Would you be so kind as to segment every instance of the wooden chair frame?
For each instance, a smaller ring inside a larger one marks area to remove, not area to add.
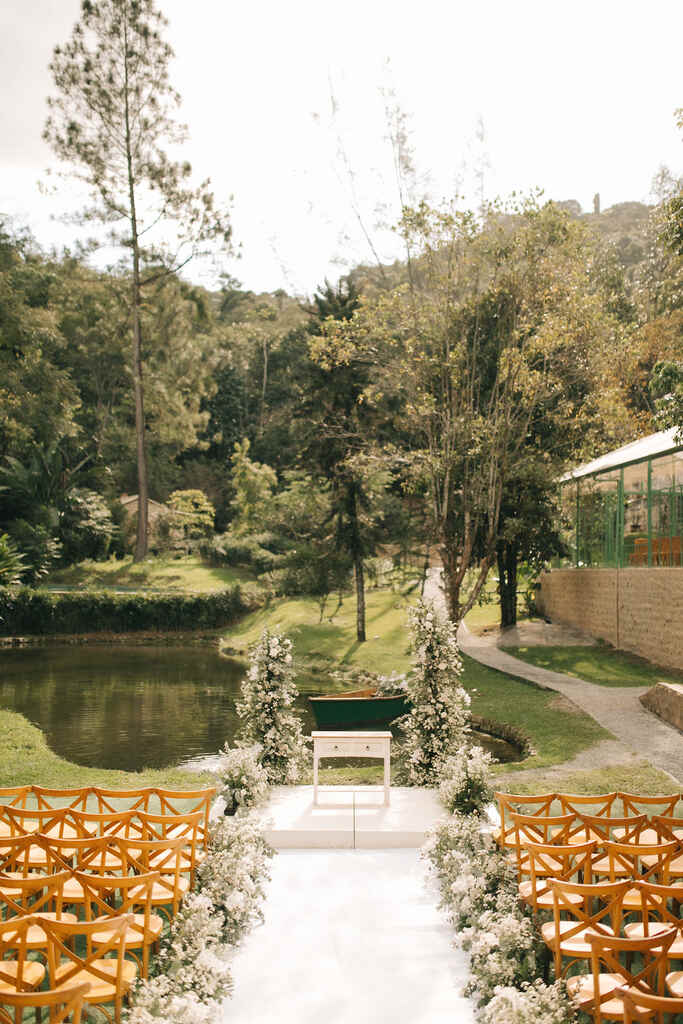
[[[500,827],[499,832],[495,837],[499,846],[503,847],[514,846],[514,840],[508,843],[507,839],[514,834],[514,824],[511,819],[508,821],[511,812],[524,813],[516,810],[518,807],[533,808],[537,806],[536,816],[550,814],[551,806],[557,798],[557,793],[551,793],[536,795],[529,795],[511,794],[500,792],[495,792],[494,797],[497,803],[500,817]]]
[[[85,921],[98,921],[102,930],[107,931],[109,918],[117,918],[124,915],[132,918],[124,937],[126,949],[135,959],[142,977],[147,977],[149,964],[149,949],[160,937],[153,930],[151,924],[151,902],[153,886],[160,881],[159,871],[141,875],[116,876],[112,875],[91,875],[77,871],[73,874],[84,890]],[[92,943],[100,945],[97,932],[87,937],[89,952]],[[142,949],[142,958],[135,954],[135,949]],[[142,907],[142,914],[137,915],[134,910]],[[116,893],[120,894],[120,901],[116,902]],[[93,914],[94,907],[97,912]]]
[[[588,929],[607,934],[604,924],[606,917],[610,922],[609,926],[614,934],[618,934],[621,926],[623,898],[630,886],[630,882],[622,881],[614,883],[585,884],[549,879],[549,885],[553,895],[553,943],[549,942],[544,936],[544,940],[553,953],[556,978],[564,977],[572,965],[590,957],[589,951],[585,956],[562,952],[562,946],[573,940],[583,940]],[[563,912],[576,922],[569,927],[560,928]],[[569,898],[574,895],[580,895],[584,901],[578,905]],[[568,959],[566,967],[562,968],[562,959]],[[600,905],[595,909],[596,902]]]
[[[81,1024],[83,1006],[91,986],[87,983],[74,985],[70,988],[42,991],[34,991],[30,993],[14,993],[0,992],[0,1003],[14,1008],[14,1014],[10,1015],[0,1008],[0,1024],[16,1024],[23,1019],[26,1010],[35,1009],[39,1020],[38,1014],[42,1008],[48,1008],[50,1012],[50,1024],[64,1024],[69,1017],[70,1024]]]
[[[587,936],[592,949],[591,964],[592,968],[593,990],[599,994],[589,1002],[581,1005],[582,1010],[590,1015],[592,1009],[594,1024],[601,1024],[606,1018],[601,1009],[603,1004],[614,997],[618,990],[613,989],[600,995],[598,982],[601,964],[607,968],[607,973],[625,976],[625,987],[663,993],[663,989],[668,950],[675,937],[675,928],[669,931],[646,939],[634,940],[595,933]],[[635,974],[618,959],[617,953],[624,953],[630,960],[635,953],[644,954],[644,963],[640,970]],[[657,978],[658,989],[649,983]]]
[[[58,808],[87,810],[88,800],[93,791],[92,787],[54,788],[33,785],[31,789],[33,794],[36,798],[39,809],[48,808]],[[53,804],[54,800],[63,801],[63,803]]]
[[[50,978],[54,988],[58,990],[69,985],[70,980],[85,972],[113,989],[112,996],[99,1000],[90,992],[88,1001],[94,1005],[98,1005],[107,1018],[111,1020],[111,1016],[104,1008],[103,1003],[114,1002],[114,1021],[120,1022],[123,998],[129,993],[131,987],[124,977],[123,966],[125,959],[125,933],[132,923],[130,914],[109,919],[108,927],[112,934],[106,942],[96,947],[89,941],[93,933],[101,926],[101,922],[78,922],[77,926],[39,917],[35,918],[45,930],[48,940],[48,961]],[[95,961],[107,959],[106,954],[112,952],[116,957],[116,974],[102,970]],[[84,955],[77,952],[78,944],[73,940],[80,936],[86,939],[87,950]],[[61,970],[62,961],[72,966],[66,970]]]
[[[121,853],[123,864],[123,875],[132,872],[139,876],[157,872],[160,876],[156,885],[158,895],[151,894],[151,907],[158,907],[171,923],[177,913],[185,891],[182,887],[182,851],[185,844],[183,839],[165,840],[127,840],[120,838],[115,840]],[[167,911],[170,905],[173,912]]]
[[[153,792],[160,804],[160,814],[168,816],[187,813],[202,812],[202,817],[199,832],[204,850],[208,849],[209,837],[209,822],[211,806],[217,791],[216,787],[207,787],[202,789],[186,791],[177,791],[156,787]],[[177,806],[178,801],[186,803],[190,802],[196,805],[187,810],[182,810]]]
[[[33,963],[27,959],[28,950],[26,939],[29,928],[38,920],[31,915],[21,917],[13,917],[6,921],[0,922],[0,1003],[4,994],[3,987],[9,986],[9,992],[32,992],[41,984],[45,976],[45,969],[42,965]],[[34,983],[25,978],[27,966],[39,968],[38,974]],[[17,955],[10,960],[6,959],[7,954],[13,952]],[[16,967],[16,972],[9,969],[9,963]]]
[[[142,838],[165,843],[169,840],[183,839],[184,846],[181,855],[181,873],[189,872],[191,888],[193,886],[196,868],[205,855],[197,850],[201,843],[200,831],[204,813],[200,811],[174,815],[166,814],[154,814],[138,811],[138,817],[142,827]],[[160,863],[167,864],[167,859],[161,854],[155,859]],[[149,865],[156,870],[158,865],[153,859]],[[172,873],[169,865],[164,873]]]
[[[641,992],[640,990],[628,988],[621,988],[616,991],[624,1003],[624,1024],[634,1024],[645,1021],[651,1024],[654,1015],[658,1023],[662,1021],[664,1013],[671,1016],[683,1014],[683,998],[675,998]]]
[[[595,849],[595,841],[586,843],[561,845],[541,843],[528,843],[521,844],[528,854],[528,860],[521,870],[521,874],[529,875],[530,886],[528,894],[520,875],[519,893],[521,899],[535,911],[540,909],[551,910],[553,906],[553,893],[551,881],[570,881],[576,876],[581,884],[591,885],[591,862]]]
[[[610,818],[613,813],[613,806],[618,798],[618,791],[604,794],[575,794],[559,793],[555,796],[559,800],[562,814],[572,813],[578,816],[585,813],[592,813],[594,817]],[[598,807],[595,812],[585,811],[586,807]]]
[[[681,793],[653,796],[642,796],[626,793],[620,791],[618,795],[622,803],[624,814],[639,814],[644,812],[651,818],[653,814],[674,816],[675,807],[681,799]],[[652,808],[657,807],[662,804],[662,810],[653,811]]]

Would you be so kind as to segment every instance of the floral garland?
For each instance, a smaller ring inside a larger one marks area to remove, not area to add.
[[[269,790],[267,773],[260,761],[262,751],[260,745],[230,748],[227,741],[220,754],[219,762],[215,771],[221,782],[220,795],[224,798],[226,805],[226,814],[237,814],[242,815],[266,801]]]
[[[292,645],[290,640],[266,629],[250,654],[250,666],[241,688],[242,700],[237,703],[237,712],[242,721],[239,737],[240,745],[258,744],[260,748],[260,760],[270,784],[291,784],[297,781],[306,758],[306,742],[303,734],[301,721],[293,709],[298,693],[294,679]]]
[[[198,868],[198,891],[186,895],[168,934],[162,941],[160,952],[153,960],[149,979],[139,981],[135,989],[133,1006],[125,1018],[127,1024],[213,1024],[222,1017],[222,1004],[233,988],[229,964],[236,946],[255,922],[262,919],[261,903],[265,895],[265,883],[269,877],[269,860],[274,852],[266,842],[258,825],[251,817],[224,818],[212,826],[208,856]]]
[[[409,613],[416,666],[406,681],[406,691],[412,710],[401,720],[405,735],[404,754],[409,783],[425,787],[436,785],[444,769],[447,759],[463,746],[469,727],[469,695],[459,683],[463,668],[456,636],[456,627],[451,621],[440,617],[431,605],[421,602]]]
[[[484,823],[484,808],[491,798],[489,777],[490,763],[477,747],[470,752],[452,759],[441,787],[441,795],[449,809],[456,808],[452,816],[440,822],[429,832],[422,854],[436,874],[440,889],[440,905],[459,934],[461,946],[470,954],[470,978],[464,992],[475,1000],[481,1024],[574,1024],[579,1019],[569,1000],[562,979],[548,986],[537,977],[547,952],[527,907],[519,901],[515,866],[498,847]],[[465,815],[459,811],[465,804],[469,810]]]

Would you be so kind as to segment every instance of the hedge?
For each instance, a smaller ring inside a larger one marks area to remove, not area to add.
[[[24,587],[17,590],[0,587],[0,635],[10,636],[149,631],[165,632],[219,628],[230,624],[256,605],[253,595],[244,593],[238,585],[218,592],[194,595],[180,594],[121,594],[109,592],[56,593]]]

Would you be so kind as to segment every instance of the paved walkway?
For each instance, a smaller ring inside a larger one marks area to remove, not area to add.
[[[589,714],[621,743],[626,751],[648,761],[661,770],[669,773],[679,786],[683,782],[683,739],[678,731],[644,708],[638,698],[650,687],[605,687],[530,664],[514,657],[499,648],[501,634],[497,631],[479,636],[473,635],[463,622],[459,629],[458,638],[463,652],[483,664],[558,692]],[[580,633],[555,625],[541,627],[529,634],[521,623],[515,632],[505,630],[503,642],[507,644],[552,643],[562,645],[585,642]],[[441,609],[445,606],[440,581],[440,571],[432,569],[425,590],[425,596]]]
[[[232,968],[235,985],[234,996],[225,1003],[225,1024],[388,1024],[470,1024],[474,1019],[471,1003],[459,994],[467,978],[466,955],[452,946],[453,931],[437,908],[438,894],[415,850],[287,850],[274,857],[263,925],[253,930],[235,956]]]

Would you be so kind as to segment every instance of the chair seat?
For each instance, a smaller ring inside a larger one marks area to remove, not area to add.
[[[592,1003],[595,996],[593,975],[578,975],[568,979],[566,984],[567,992],[572,1002],[584,1011],[586,1006]],[[613,992],[618,988],[629,985],[626,977],[620,974],[602,974],[598,975],[599,991],[599,996],[603,997]],[[623,1002],[620,998],[617,997],[600,1002],[602,1016],[612,1016],[623,1019]]]
[[[25,961],[23,970],[19,977],[17,961],[1,961],[0,966],[0,973],[15,979],[14,984],[0,977],[0,992],[11,992],[17,990],[17,978],[25,987],[36,988],[41,984],[46,974],[46,969],[41,963],[34,961]]]
[[[127,927],[125,934],[125,945],[130,948],[137,948],[142,946],[145,938],[140,929],[144,929],[145,923],[145,914],[134,914],[135,923],[138,927]],[[150,917],[147,941],[156,941],[161,935],[163,928],[163,919],[154,913]],[[110,941],[113,931],[103,926],[103,930],[93,933],[92,940],[96,945],[103,945]],[[106,916],[95,919],[105,924],[109,920]]]
[[[32,925],[27,929],[26,938],[26,944],[28,948],[35,949],[42,949],[46,947],[47,941],[46,935],[43,929],[38,925]],[[40,916],[50,920],[58,920],[62,922],[76,925],[78,921],[77,916],[71,913],[63,912],[59,915],[55,912],[44,912],[40,911]]]
[[[644,828],[638,838],[639,843],[644,845],[651,844],[655,844],[659,842],[660,838],[656,830],[652,828]],[[625,828],[620,827],[613,830],[614,841],[622,842],[627,833]]]
[[[683,998],[683,971],[675,971],[666,975],[665,982],[672,996],[679,998]]]
[[[563,939],[563,935],[576,927],[577,922],[571,921],[559,921],[560,938],[559,947],[560,952],[567,956],[590,957],[592,948],[586,938],[587,934],[596,934],[596,930],[588,927],[577,932],[568,939]],[[554,921],[542,923],[541,932],[544,942],[552,949],[557,947],[557,935]],[[613,931],[609,926],[601,925],[605,933],[613,935]]]
[[[535,897],[535,905],[542,907],[553,908],[553,892],[549,890]],[[532,896],[532,885],[531,881],[524,881],[519,884],[518,889],[520,898],[529,903]],[[572,894],[565,895],[566,900],[573,905],[578,906],[583,903],[583,897],[579,894]]]
[[[87,994],[87,1001],[91,1003],[100,1002],[106,1002],[113,998],[116,992],[117,961],[112,959],[100,959],[93,961],[93,966],[112,976],[111,984],[86,969],[72,973],[74,965],[70,963],[64,963],[55,970],[54,988],[59,989],[81,984],[88,983],[92,986]],[[137,965],[133,962],[126,959],[123,963],[122,975],[124,991],[130,988],[137,976]],[[60,983],[61,978],[67,979]]]
[[[151,900],[152,904],[158,905],[171,903],[173,900],[172,887],[155,882],[152,887]],[[178,882],[178,890],[181,895],[185,894],[189,891],[190,885],[189,879],[181,875]],[[131,889],[129,895],[134,896],[141,895],[145,892],[142,886],[139,890],[135,889]]]

